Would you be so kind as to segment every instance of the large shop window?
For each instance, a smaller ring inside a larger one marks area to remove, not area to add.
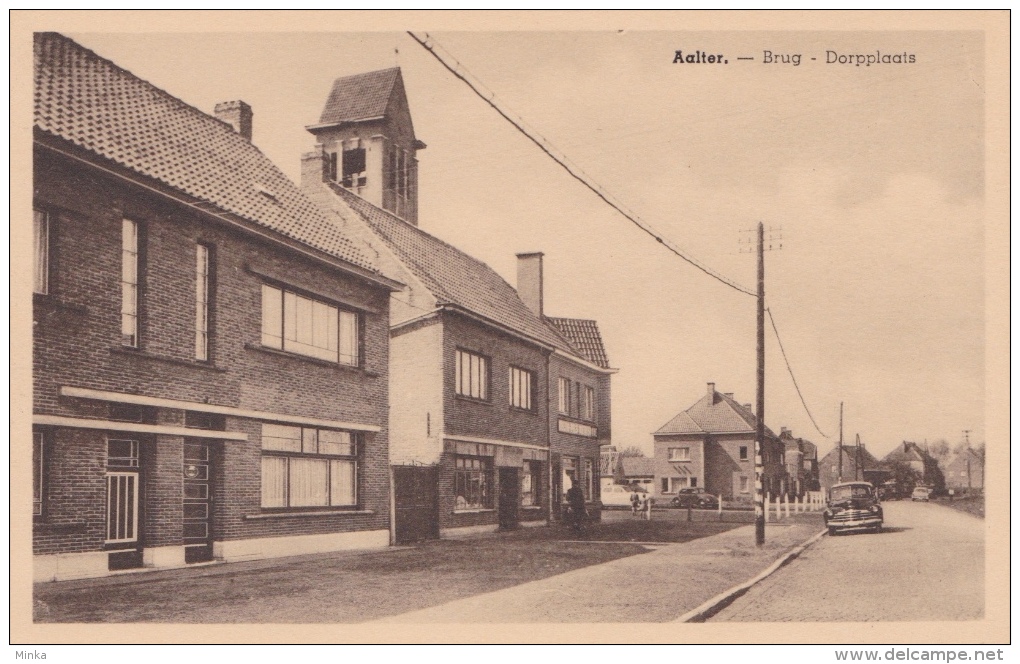
[[[50,231],[48,214],[42,211],[34,210],[34,293],[45,294],[49,291],[48,279],[49,269],[49,239]]]
[[[459,510],[470,509],[486,509],[492,507],[492,492],[490,488],[492,484],[492,462],[490,458],[458,456],[455,459],[454,488],[456,498],[455,503],[455,509]]]
[[[337,506],[349,507],[357,504],[358,465],[357,460],[357,437],[349,432],[265,423],[262,427],[262,508],[303,508]]]
[[[467,351],[457,349],[455,363],[455,386],[456,394],[482,400],[489,400],[489,360],[484,356]]]
[[[509,369],[509,402],[512,407],[525,410],[533,410],[533,405],[532,394],[534,382],[534,373],[530,371],[516,367],[511,366]]]
[[[521,488],[521,502],[523,506],[537,506],[541,505],[541,490],[542,484],[541,461],[526,460],[523,462]]]
[[[359,366],[359,322],[357,313],[342,310],[335,306],[268,285],[262,285],[262,344],[267,347],[287,351],[351,366]]]

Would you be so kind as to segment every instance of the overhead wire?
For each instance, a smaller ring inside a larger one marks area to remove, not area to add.
[[[408,35],[431,54],[444,68],[464,83],[480,98],[543,152],[604,202],[680,258],[720,282],[742,293],[757,297],[757,294],[709,268],[689,255],[628,209],[607,191],[538,132],[525,127],[524,118],[515,119],[495,101],[496,95],[490,90],[487,96],[480,88],[459,70],[470,73],[461,63],[427,33],[424,40],[409,30]],[[784,348],[770,308],[766,308],[770,322],[790,377],[804,409],[818,433],[826,438],[830,438],[817,424],[804,398]],[[452,66],[440,56],[429,42],[444,50],[457,66]]]
[[[791,365],[787,356],[780,337],[770,308],[766,307],[765,310],[768,314],[771,325],[788,371],[796,391],[804,409],[815,428],[824,438],[831,438],[826,433],[821,430],[808,407],[798,384]]]
[[[439,55],[430,43],[439,45],[427,32],[424,40],[411,31],[406,32],[453,75],[467,85],[474,93],[574,178],[620,214],[656,240],[660,244],[683,260],[714,279],[746,295],[755,296],[754,292],[710,268],[689,254],[626,208],[593,179],[575,164],[568,163],[569,159],[536,131],[526,128],[522,119],[515,119],[495,101],[495,94],[490,91],[489,95],[484,94],[477,85],[459,70],[467,71],[465,67],[451,55],[457,66],[451,66],[443,57]]]

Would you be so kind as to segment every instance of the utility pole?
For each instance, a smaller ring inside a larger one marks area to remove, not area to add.
[[[857,480],[863,479],[863,457],[859,433],[858,433],[855,440],[856,444],[856,459],[855,464],[854,479]],[[862,477],[857,477],[859,472]]]
[[[838,454],[838,482],[843,482],[843,401],[840,405],[839,431]]]
[[[972,489],[971,473],[971,461],[972,453],[969,446],[969,434],[971,430],[963,430],[965,438],[965,446],[964,453],[966,454],[967,464],[968,493]]]
[[[763,466],[765,391],[765,345],[764,320],[764,225],[759,221],[758,229],[757,303],[757,369],[756,402],[755,469],[755,544],[761,547],[765,541],[765,523],[763,485]]]

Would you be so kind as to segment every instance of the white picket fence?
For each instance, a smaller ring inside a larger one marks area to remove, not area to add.
[[[790,517],[791,512],[798,513],[824,509],[824,492],[816,491],[814,492],[807,492],[802,496],[791,499],[784,494],[774,497],[766,493],[765,498],[765,515],[766,521],[777,520]]]

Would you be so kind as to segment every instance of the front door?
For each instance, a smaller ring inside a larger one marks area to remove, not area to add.
[[[397,544],[406,544],[432,538],[437,538],[439,534],[438,513],[438,475],[436,467],[410,466],[398,466],[393,468],[395,507],[395,540]]]
[[[185,562],[190,563],[212,560],[211,503],[211,444],[204,442],[187,442],[184,446],[183,477],[183,528],[185,551]]]
[[[519,490],[518,467],[499,467],[499,524],[501,529],[506,530],[516,529],[518,525],[518,510],[520,499]]]

